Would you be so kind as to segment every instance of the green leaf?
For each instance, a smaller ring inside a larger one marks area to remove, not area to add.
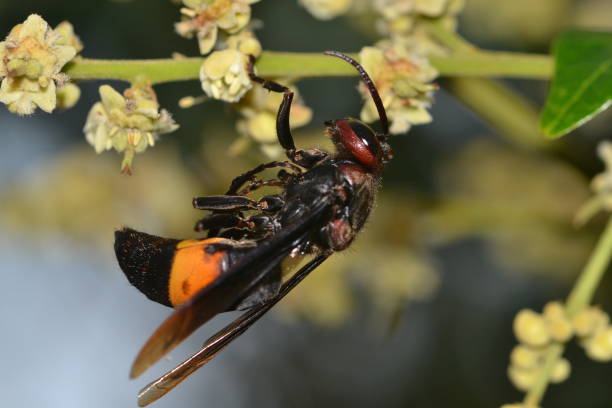
[[[607,108],[612,100],[612,33],[604,32],[571,31],[560,35],[556,42],[554,49],[555,63],[555,72],[549,95],[542,113],[540,128],[549,138],[557,138],[567,133],[586,122]]]

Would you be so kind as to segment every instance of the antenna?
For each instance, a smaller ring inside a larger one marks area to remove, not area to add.
[[[383,131],[384,135],[388,135],[389,131],[389,125],[385,109],[379,94],[375,85],[368,74],[360,64],[352,58],[338,51],[325,51],[323,54],[337,57],[349,63],[355,67],[359,73],[363,81],[367,87],[374,102],[377,109]]]

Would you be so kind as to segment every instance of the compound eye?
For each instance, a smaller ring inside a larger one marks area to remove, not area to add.
[[[357,136],[368,149],[374,157],[380,157],[380,144],[376,135],[374,131],[367,125],[359,120],[351,119],[349,122],[350,127]]]
[[[339,137],[339,141],[345,151],[349,153],[360,163],[371,169],[376,170],[380,168],[382,164],[382,151],[380,143],[374,131],[366,124],[356,119],[344,119],[335,121],[340,132]]]

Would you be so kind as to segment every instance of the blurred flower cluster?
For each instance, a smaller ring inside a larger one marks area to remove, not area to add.
[[[440,23],[446,30],[455,30],[457,23],[457,15],[463,8],[465,0],[373,0],[373,6],[380,16],[378,27],[381,33],[393,41],[401,44],[411,51],[424,55],[434,55],[447,53],[445,48],[440,46],[430,35],[428,29],[422,25],[423,21]]]
[[[460,151],[439,170],[438,182],[444,194],[440,198],[443,202],[430,210],[427,229],[433,241],[448,242],[463,237],[480,237],[487,243],[500,260],[511,267],[510,271],[526,271],[549,275],[557,279],[569,278],[579,270],[593,245],[593,238],[589,232],[576,230],[571,221],[578,208],[586,201],[589,195],[586,180],[572,167],[559,161],[537,154],[514,150],[491,142],[475,141]]]
[[[299,3],[311,14],[316,18],[322,20],[329,20],[344,14],[350,10],[353,4],[353,0],[299,0]]]
[[[528,309],[523,309],[516,316],[514,323],[514,332],[519,344],[511,352],[508,374],[514,385],[521,391],[526,391],[530,389],[543,368],[545,355],[551,343],[565,343],[574,335],[574,328],[566,314],[564,306],[558,302],[551,302],[544,306],[543,315]],[[569,360],[559,358],[552,370],[550,380],[554,383],[564,382],[569,376],[571,370]]]
[[[585,350],[587,355],[594,360],[603,362],[612,361],[612,328],[609,316],[598,307],[589,307],[582,310],[571,318],[567,315],[564,305],[559,302],[550,302],[544,306],[542,315],[525,308],[516,315],[514,322],[514,332],[519,344],[511,352],[508,373],[512,382],[519,390],[526,391],[533,386],[543,367],[548,346],[554,343],[566,343],[576,336],[580,344]],[[550,382],[559,383],[568,378],[571,368],[568,360],[562,358],[557,360],[550,374]]]
[[[136,83],[121,94],[108,85],[104,85],[100,87],[101,102],[95,103],[88,115],[84,128],[87,141],[94,147],[97,153],[112,149],[125,155],[121,166],[123,172],[130,173],[132,163],[135,153],[141,153],[149,146],[153,146],[157,137],[161,134],[172,132],[178,128],[167,111],[163,109],[160,110],[155,93],[149,83],[145,81]]]
[[[202,192],[201,182],[185,166],[178,154],[163,148],[154,150],[141,158],[139,162],[139,171],[129,178],[123,177],[114,170],[116,165],[111,156],[101,155],[92,161],[89,147],[65,149],[59,154],[25,171],[15,182],[5,187],[0,194],[0,225],[8,231],[19,234],[28,234],[33,246],[39,239],[42,246],[49,237],[59,237],[83,244],[95,245],[103,250],[109,260],[112,256],[112,229],[122,225],[128,225],[144,230],[154,231],[160,235],[183,236],[199,214],[192,208],[191,199],[195,191]],[[152,189],[152,184],[162,187]]]
[[[50,114],[57,106],[65,108],[75,104],[79,96],[80,92],[76,86],[68,83],[69,78],[60,71],[83,48],[70,23],[64,21],[53,30],[39,15],[33,14],[28,17],[24,23],[16,25],[0,45],[0,78],[2,82],[0,86],[0,101],[6,104],[11,112],[23,115],[32,114],[37,107]]]

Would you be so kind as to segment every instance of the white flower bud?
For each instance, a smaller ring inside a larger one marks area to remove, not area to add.
[[[205,60],[200,70],[200,79],[203,90],[210,97],[228,102],[236,102],[253,86],[247,72],[246,67],[248,60],[247,56],[234,49],[225,49],[227,50],[216,51],[210,54]]]

